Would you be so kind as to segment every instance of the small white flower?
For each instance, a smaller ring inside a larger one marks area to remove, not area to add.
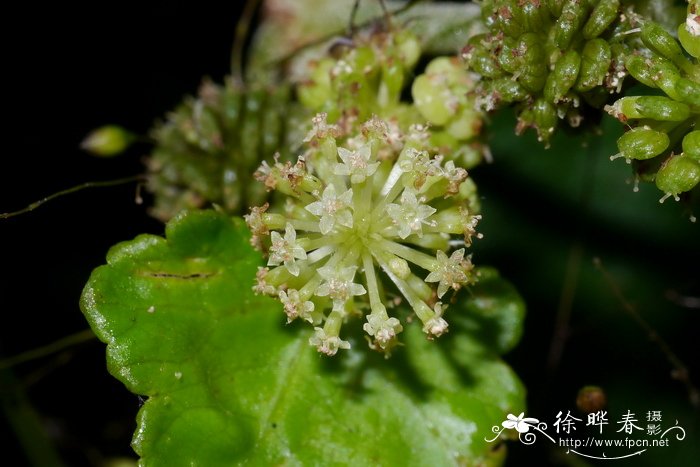
[[[431,336],[439,337],[446,332],[448,328],[448,324],[442,317],[443,314],[447,306],[443,306],[442,302],[437,302],[434,307],[435,315],[424,323],[423,331]]]
[[[443,169],[443,175],[447,180],[449,182],[449,186],[447,191],[449,195],[454,195],[458,193],[460,184],[467,178],[468,174],[466,170],[460,167],[455,166],[454,161],[447,161]]]
[[[516,429],[520,433],[527,433],[531,425],[536,425],[540,421],[535,418],[524,418],[524,412],[515,417],[512,413],[507,415],[507,420],[502,422],[502,426],[507,429]]]
[[[320,285],[316,291],[316,295],[321,296],[327,296],[333,300],[333,310],[338,310],[342,311],[345,304],[351,297],[365,294],[366,290],[362,285],[352,282],[356,271],[356,266],[351,266],[340,268],[333,268],[326,266],[318,269],[318,272],[325,281]]]
[[[369,335],[374,337],[377,342],[382,349],[386,349],[392,342],[398,333],[402,331],[403,329],[398,319],[393,317],[389,318],[386,315],[382,316],[374,314],[367,315],[367,323],[364,324],[363,328]]]
[[[296,259],[306,260],[307,256],[305,250],[296,243],[296,231],[290,223],[287,223],[284,237],[274,230],[271,234],[271,244],[268,265],[278,265],[283,264],[292,275],[298,276],[300,272]]]
[[[404,190],[401,199],[401,205],[392,203],[387,206],[387,212],[394,222],[397,227],[399,236],[403,239],[414,233],[421,237],[423,224],[434,226],[436,222],[425,220],[429,217],[434,214],[437,210],[429,205],[421,204],[414,193],[409,190]]]
[[[369,144],[365,144],[355,151],[351,151],[342,147],[338,148],[338,154],[343,163],[336,164],[334,171],[335,175],[349,175],[351,183],[355,184],[361,183],[368,177],[372,176],[376,171],[380,163],[376,162],[370,163],[371,155],[371,148]]]
[[[303,301],[300,296],[299,291],[294,289],[290,289],[286,291],[280,291],[278,295],[279,298],[284,307],[284,310],[288,318],[288,323],[299,317],[312,323],[314,322],[312,315],[315,307],[313,302],[309,301]]]
[[[314,346],[316,346],[318,351],[329,356],[335,355],[339,349],[350,349],[351,347],[348,341],[344,341],[337,336],[327,336],[323,328],[315,327],[314,330],[314,335],[309,339],[309,343]]]
[[[464,258],[465,249],[463,248],[453,252],[449,258],[442,250],[438,250],[436,256],[438,264],[437,268],[428,275],[425,280],[427,282],[439,282],[437,293],[440,299],[451,286],[454,290],[458,290],[462,284],[467,282],[469,278],[466,273],[466,266]]]
[[[327,113],[320,113],[312,118],[312,128],[302,142],[310,142],[316,139],[322,139],[336,136],[339,132],[337,125],[331,125],[327,123]]]
[[[324,191],[320,200],[307,205],[305,209],[315,215],[320,216],[319,228],[322,234],[328,234],[334,227],[336,223],[345,227],[352,228],[353,224],[353,219],[350,210],[353,195],[352,188],[338,196],[335,189],[334,185],[329,184]]]
[[[403,172],[426,172],[432,165],[430,157],[426,151],[420,151],[414,148],[408,148],[406,151],[405,156],[397,163]]]

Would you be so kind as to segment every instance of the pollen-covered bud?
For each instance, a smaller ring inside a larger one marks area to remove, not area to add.
[[[386,294],[402,296],[431,339],[447,331],[442,305],[435,305],[436,297],[443,298],[449,289],[456,291],[474,282],[473,265],[464,247],[447,256],[450,246],[463,240],[451,239],[451,235],[464,236],[464,245],[481,236],[475,231],[479,217],[476,191],[465,170],[454,161],[432,152],[421,127],[414,126],[405,134],[389,123],[375,117],[340,134],[328,130],[323,116],[316,118],[314,134],[307,139],[303,171],[281,177],[281,170],[292,170],[293,165],[266,165],[259,180],[264,183],[272,176],[276,183],[267,183],[272,189],[286,196],[283,206],[253,208],[246,220],[268,258],[268,267],[260,270],[255,292],[276,296],[282,303],[288,322],[299,318],[316,326],[310,343],[329,356],[351,345],[341,338],[341,325],[358,315],[366,315],[364,328],[372,348],[388,354],[398,343],[398,336],[404,326],[398,316],[390,316],[385,304],[392,302]],[[313,187],[300,182],[292,189],[288,182],[291,175],[301,180],[314,179],[319,186]]]

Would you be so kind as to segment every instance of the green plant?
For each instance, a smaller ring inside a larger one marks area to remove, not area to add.
[[[112,248],[83,291],[81,307],[97,337],[107,344],[108,370],[134,393],[145,397],[132,444],[143,465],[502,465],[507,444],[489,444],[492,425],[526,423],[524,384],[501,358],[518,344],[523,330],[524,300],[489,262],[519,278],[519,287],[532,303],[532,291],[556,283],[555,243],[540,226],[592,221],[606,234],[616,227],[628,242],[640,233],[662,245],[666,226],[672,226],[677,244],[688,249],[687,263],[697,256],[693,228],[664,206],[650,227],[641,203],[609,206],[624,178],[611,163],[605,179],[578,191],[577,179],[569,175],[588,165],[589,155],[607,156],[622,127],[603,113],[604,106],[619,119],[640,123],[618,138],[619,156],[633,162],[638,178],[654,181],[667,196],[683,197],[689,207],[697,191],[697,63],[691,27],[679,31],[682,50],[643,9],[624,2],[565,1],[483,2],[486,33],[476,20],[474,5],[440,3],[421,10],[421,5],[363,4],[343,16],[350,32],[320,48],[278,52],[296,36],[273,26],[284,14],[265,19],[252,46],[246,77],[238,70],[221,85],[206,80],[196,97],[189,98],[154,129],[145,184],[154,197],[151,214],[167,223],[164,236],[142,235]],[[134,138],[119,128],[107,127],[85,142],[86,149],[111,157]],[[578,227],[564,282],[560,320],[581,266],[581,239],[591,226]],[[455,33],[425,34],[432,28],[448,30],[450,11],[463,13]],[[533,336],[549,325],[535,299]],[[550,154],[528,136],[513,137],[514,125],[519,133],[532,126]],[[512,224],[540,230],[520,238],[508,236]],[[602,295],[588,276],[580,281],[587,296]],[[634,79],[667,95],[646,95],[648,89],[627,86]],[[460,58],[446,41],[447,36],[464,47]],[[537,255],[524,268],[517,258],[524,254]],[[292,29],[313,17],[288,19]],[[608,323],[594,308],[589,318]],[[566,329],[557,325],[553,347]],[[504,109],[514,103],[517,122]],[[541,414],[556,407],[533,404]],[[556,129],[563,119],[576,129]],[[686,373],[690,399],[697,395]],[[686,367],[672,359],[679,374]],[[655,70],[635,71],[642,64]],[[265,64],[265,56],[281,53]]]

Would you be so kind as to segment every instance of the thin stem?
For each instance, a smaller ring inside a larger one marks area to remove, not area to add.
[[[384,271],[399,290],[406,298],[412,308],[416,313],[419,319],[424,323],[434,317],[434,313],[415,292],[409,284],[394,274],[391,269],[379,253],[372,249],[372,254]]]
[[[326,34],[308,42],[292,51],[286,55],[268,64],[276,67],[277,66],[284,65],[306,49],[319,45],[337,36],[342,36],[344,31],[337,31],[332,33]],[[396,16],[405,12],[412,8],[417,4],[425,0],[409,0],[406,4],[389,13],[392,16]],[[355,26],[356,29],[365,27],[375,22],[377,18],[372,18]]]
[[[231,61],[232,77],[240,84],[244,84],[243,65],[243,52],[253,18],[261,0],[247,0],[239,20],[236,25],[233,44],[232,48]]]
[[[0,370],[12,367],[19,364],[44,357],[64,350],[70,347],[95,339],[96,337],[94,333],[91,329],[86,329],[62,338],[43,346],[0,360]]]
[[[406,246],[386,239],[381,240],[376,242],[380,247],[382,249],[400,257],[417,265],[424,269],[431,271],[435,270],[437,267],[437,262],[435,258]]]
[[[388,317],[386,310],[382,303],[379,293],[377,278],[375,272],[372,257],[369,250],[365,249],[363,253],[363,265],[368,288],[368,292],[372,314],[379,314]]]
[[[690,379],[688,368],[680,358],[673,351],[668,344],[658,333],[638,312],[632,304],[628,302],[615,279],[612,276],[604,267],[600,258],[594,258],[593,262],[595,267],[599,270],[611,291],[620,304],[622,308],[647,334],[649,339],[657,345],[668,361],[674,368],[673,377],[684,384],[688,392],[688,396],[691,403],[696,408],[700,407],[700,392]]]
[[[87,182],[52,194],[30,204],[26,207],[17,211],[4,213],[0,213],[0,219],[5,219],[17,216],[26,213],[31,212],[45,203],[56,198],[86,189],[100,187],[108,187],[131,183],[136,181],[141,182],[146,181],[146,177],[142,174],[108,181]]]
[[[295,230],[301,231],[312,232],[320,233],[320,229],[317,221],[308,221],[296,219],[290,219],[288,222],[293,226]]]

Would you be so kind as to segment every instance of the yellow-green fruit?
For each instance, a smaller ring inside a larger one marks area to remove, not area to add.
[[[107,125],[96,129],[89,133],[81,143],[81,148],[85,150],[93,155],[101,157],[110,157],[115,156],[125,151],[134,139],[134,135],[123,128],[115,125]]]

